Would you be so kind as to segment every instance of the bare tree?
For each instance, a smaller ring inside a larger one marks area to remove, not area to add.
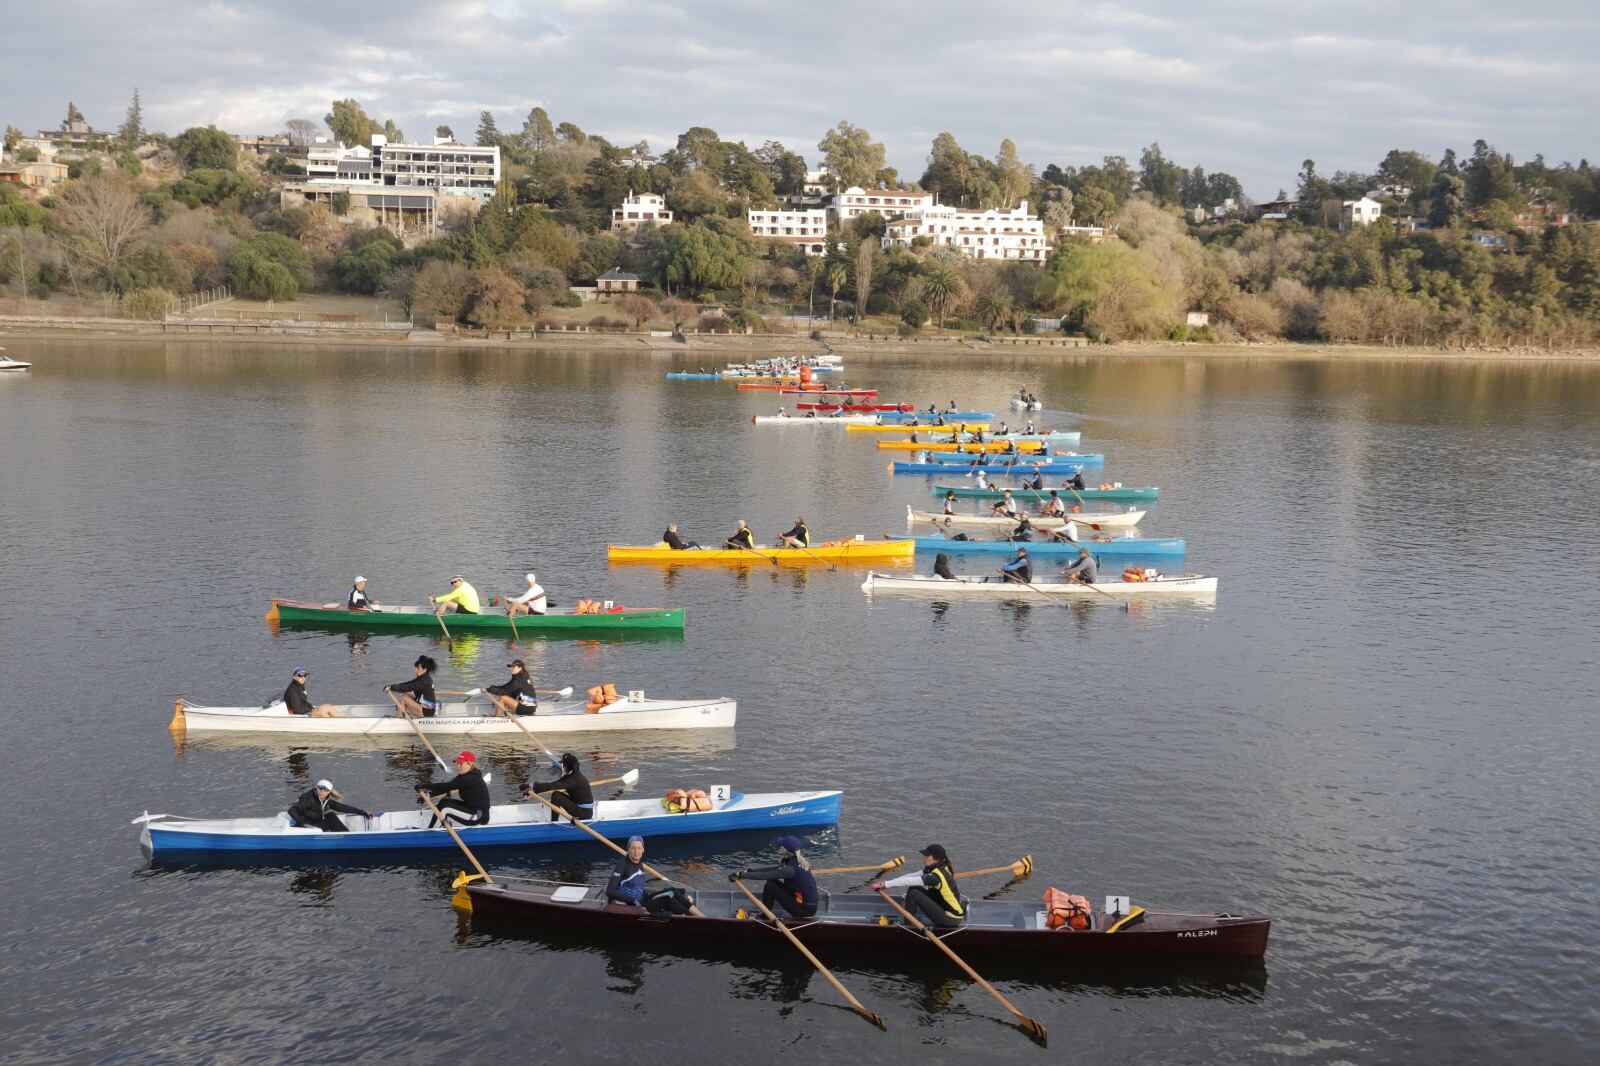
[[[114,269],[135,240],[151,227],[151,209],[140,200],[138,189],[129,180],[114,172],[104,172],[69,185],[63,195],[72,230],[87,239],[87,247],[96,266],[107,271]]]
[[[286,121],[284,131],[293,141],[296,145],[303,146],[309,145],[313,140],[319,127],[315,122],[301,118],[294,118]]]
[[[398,304],[405,315],[410,318],[415,301],[419,271],[415,266],[402,266],[391,272],[379,288],[378,296],[392,300]]]
[[[656,314],[657,304],[648,297],[637,293],[628,293],[615,300],[615,307],[624,315],[633,321],[636,330],[640,328]]]
[[[856,297],[854,323],[859,328],[865,315],[871,288],[875,254],[873,242],[869,239],[863,239],[860,243],[855,262],[855,279]]]
[[[23,300],[27,299],[38,278],[42,268],[59,262],[60,254],[55,244],[41,231],[23,227],[13,227],[0,232],[0,271],[14,270],[21,287]]]
[[[696,313],[695,305],[687,301],[670,297],[660,302],[659,312],[673,323],[674,333],[681,333],[684,323],[690,320]]]

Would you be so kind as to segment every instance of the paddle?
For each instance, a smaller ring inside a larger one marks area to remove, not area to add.
[[[560,816],[569,820],[571,824],[582,829],[598,841],[618,854],[626,857],[626,850],[595,830],[584,821],[573,818],[539,793],[535,793],[531,796]],[[678,883],[675,879],[669,878],[648,864],[640,862],[640,867],[654,877],[662,880]]]
[[[1041,1024],[1021,1012],[947,945],[944,941],[908,911],[885,890],[880,888],[876,892],[896,911],[953,961],[972,979],[987,991],[1013,1015],[1022,1031],[1042,1047],[1048,1046],[1048,1032]]]
[[[760,558],[764,559],[774,566],[778,566],[776,558],[765,555],[758,551],[754,548],[741,542],[730,539],[726,539],[723,544],[729,548],[738,549],[748,551]]]
[[[480,695],[484,692],[481,687],[469,690],[437,690],[437,694],[444,695],[453,695],[469,697]],[[558,690],[534,689],[538,695],[551,695],[559,697],[571,696],[574,690],[570,685]]]
[[[850,1004],[858,1014],[881,1030],[886,1030],[886,1026],[881,1017],[864,1007],[832,973],[765,904],[750,889],[741,879],[734,881],[751,902],[832,985]]]
[[[838,568],[836,565],[818,556],[807,547],[803,545],[796,544],[792,546],[801,551],[816,561],[821,562],[828,566],[829,572],[837,572]]]
[[[445,817],[428,792],[422,788],[417,790],[439,822],[449,833],[454,841],[466,856],[485,882],[490,884],[495,883],[465,843],[448,818]]]
[[[1005,866],[960,872],[954,876],[958,879],[969,878],[1009,872],[1013,877],[1020,878],[1032,873],[1033,867],[1032,854],[1023,857],[1017,861]]]
[[[600,786],[620,783],[627,786],[635,785],[641,776],[637,768],[628,770],[623,776],[596,780],[590,782],[591,788]]]
[[[520,635],[517,629],[515,613],[515,604],[508,598],[506,601],[506,611],[513,634],[514,640],[520,642]]]
[[[443,619],[443,606],[437,606],[434,612],[436,619],[448,641],[453,643],[453,639]]]
[[[1010,576],[1006,574],[1006,579],[1012,582],[1026,587],[1047,600],[1057,603],[1064,607],[1070,608],[1070,602],[1059,597],[1045,592],[1032,584]],[[1000,572],[1004,574],[1003,568]]]
[[[816,869],[811,870],[812,875],[838,874],[864,872],[882,873],[905,864],[906,856],[902,855],[883,863],[872,865],[863,865]]]

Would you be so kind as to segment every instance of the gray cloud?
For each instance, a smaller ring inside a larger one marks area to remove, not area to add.
[[[842,118],[870,129],[905,176],[919,176],[933,135],[948,129],[970,150],[992,155],[1005,136],[1036,166],[1091,162],[1159,141],[1170,159],[1236,173],[1257,198],[1291,185],[1302,158],[1315,157],[1321,170],[1371,169],[1390,147],[1465,151],[1480,136],[1521,158],[1541,151],[1553,162],[1592,154],[1595,124],[1587,105],[1600,91],[1600,8],[1582,1],[1521,3],[1515,10],[1445,0],[1404,10],[1370,0],[1292,5],[1240,0],[1210,11],[1169,0],[1128,3],[921,2],[777,3],[766,0],[476,0],[443,4],[398,0],[319,3],[218,0],[203,5],[156,0],[131,5],[61,0],[52,4],[12,5],[0,47],[0,119],[27,129],[58,124],[70,97],[98,127],[120,123],[133,84],[141,86],[149,126],[173,131],[210,122],[235,132],[275,132],[291,116],[320,120],[334,97],[355,96],[378,118],[393,118],[414,137],[442,122],[469,134],[481,109],[493,110],[502,129],[515,128],[534,104],[622,144],[644,138],[664,148],[687,126],[704,125],[751,143],[780,138],[814,161],[821,133]]]

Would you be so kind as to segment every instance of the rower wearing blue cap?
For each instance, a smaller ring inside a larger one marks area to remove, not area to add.
[[[703,917],[691,892],[680,885],[653,889],[646,886],[647,874],[643,863],[645,847],[643,837],[635,835],[629,838],[625,854],[618,861],[606,885],[606,898],[613,903],[643,908],[652,915],[669,915]]]
[[[305,686],[308,674],[306,668],[299,668],[295,672],[281,699],[290,714],[307,716],[317,718],[340,717],[340,712],[330,704],[313,705]]]
[[[818,910],[819,890],[808,860],[802,853],[803,843],[797,836],[787,835],[778,838],[775,843],[779,850],[779,863],[770,867],[735,871],[729,875],[729,882],[760,879],[765,881],[760,900],[770,908],[780,908],[791,917],[804,918],[814,917]]]

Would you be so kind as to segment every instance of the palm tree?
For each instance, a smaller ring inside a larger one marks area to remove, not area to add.
[[[805,271],[809,285],[808,316],[808,330],[811,326],[814,315],[814,300],[817,281],[821,278],[826,264],[825,260],[819,256],[808,256],[805,262]]]
[[[1003,323],[1008,320],[1012,312],[1012,304],[1007,296],[997,291],[984,292],[978,299],[975,308],[978,318],[988,326],[992,333]]]
[[[959,276],[948,267],[940,264],[929,264],[923,271],[922,295],[925,302],[929,304],[934,313],[937,324],[937,329],[942,330],[944,326],[945,313],[950,304],[959,296],[962,288],[962,282]]]
[[[826,277],[830,290],[830,326],[834,320],[837,292],[848,282],[848,271],[842,262],[836,262],[828,267]]]

